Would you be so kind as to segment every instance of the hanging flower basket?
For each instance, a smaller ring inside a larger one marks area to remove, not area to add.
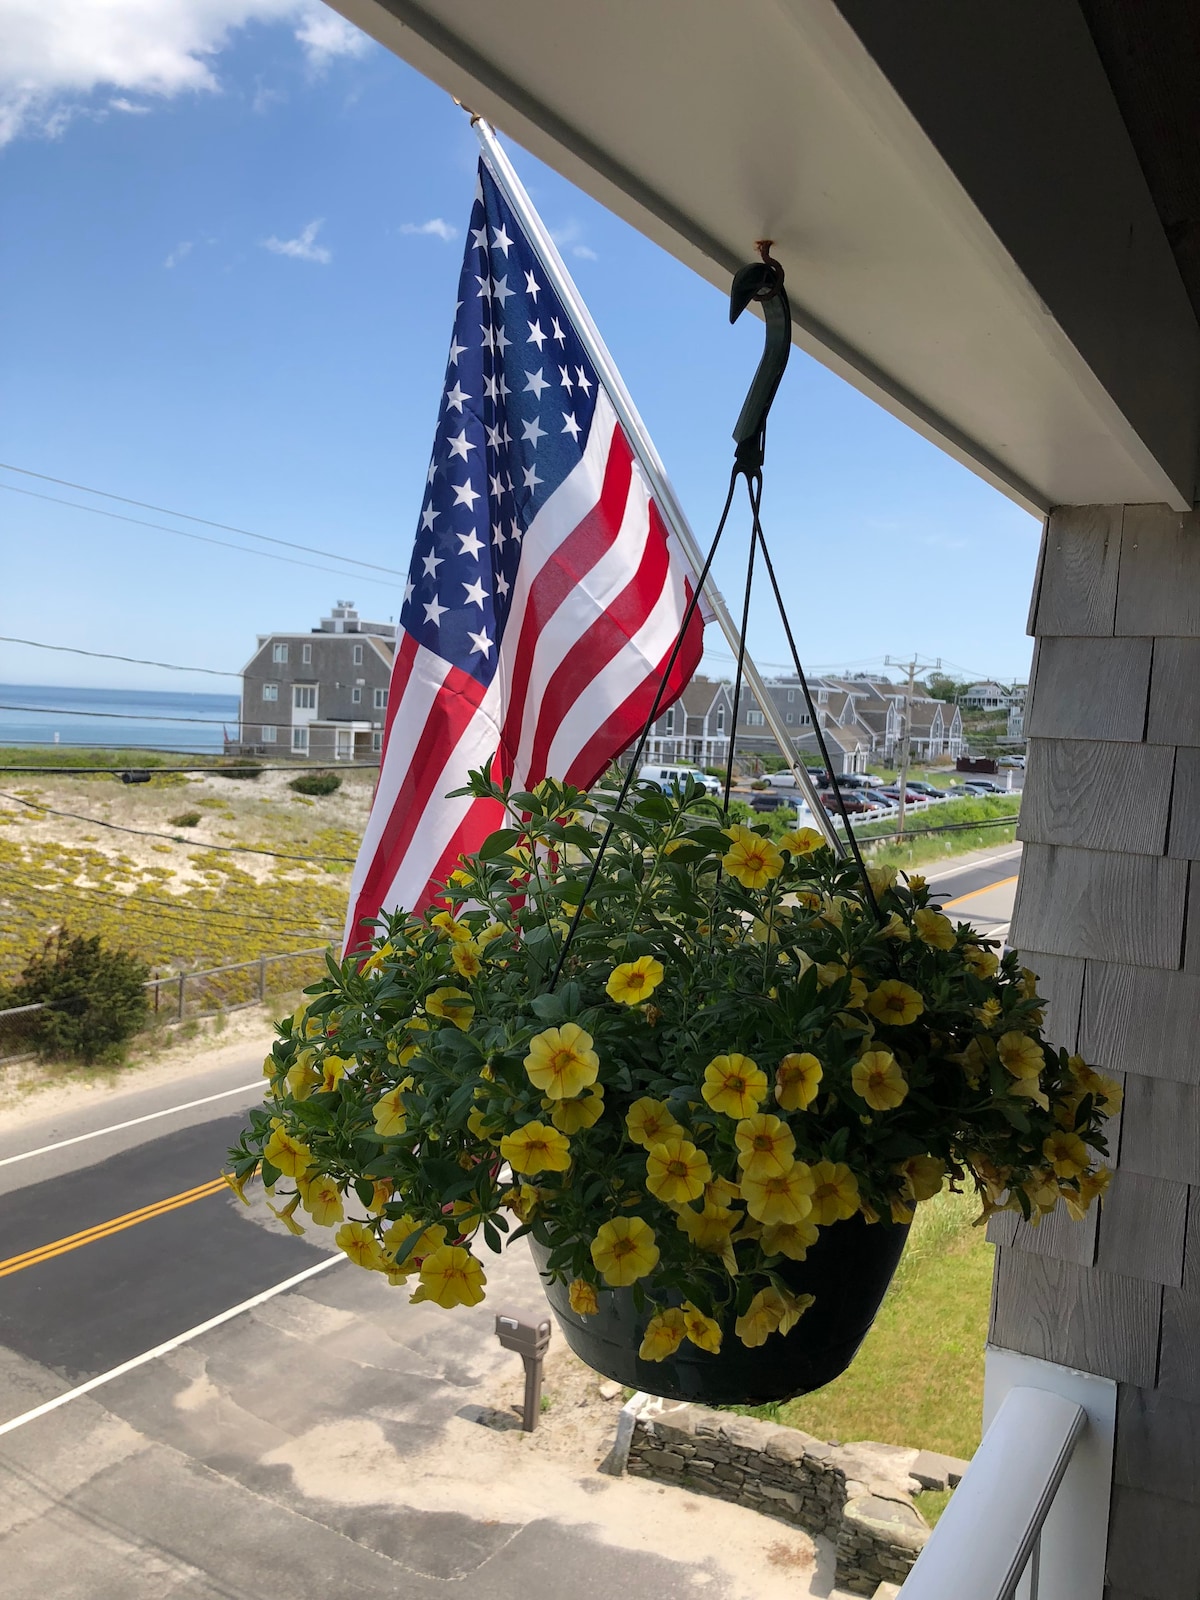
[[[447,1309],[485,1297],[484,1252],[527,1235],[568,1343],[597,1370],[642,1390],[721,1404],[779,1399],[818,1387],[843,1372],[867,1332],[899,1259],[915,1208],[947,1186],[977,1191],[983,1217],[1004,1206],[1036,1221],[1062,1203],[1080,1217],[1105,1186],[1103,1119],[1118,1107],[1118,1087],[1043,1040],[1035,976],[937,909],[922,878],[871,868],[870,887],[809,828],[781,835],[723,819],[698,786],[671,797],[642,790],[624,811],[550,781],[519,795],[475,773],[468,792],[501,801],[512,819],[455,873],[440,907],[388,917],[369,952],[336,964],[280,1032],[265,1066],[270,1095],[232,1155],[235,1188],[259,1171],[289,1226],[338,1224],[337,1241],[351,1259]]]

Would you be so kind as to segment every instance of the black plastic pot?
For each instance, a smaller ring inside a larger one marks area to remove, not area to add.
[[[787,1336],[771,1335],[762,1346],[747,1348],[735,1335],[730,1315],[719,1355],[708,1354],[685,1340],[675,1355],[661,1362],[645,1362],[637,1356],[650,1312],[637,1313],[631,1289],[600,1293],[600,1311],[586,1319],[570,1310],[567,1285],[542,1278],[549,1302],[569,1347],[591,1368],[626,1387],[670,1399],[718,1405],[759,1404],[792,1398],[820,1388],[845,1372],[870,1328],[895,1271],[907,1239],[907,1226],[868,1224],[858,1215],[824,1228],[803,1263],[783,1262],[780,1275],[796,1293],[814,1295],[814,1302]],[[529,1239],[538,1270],[543,1270],[548,1253]]]

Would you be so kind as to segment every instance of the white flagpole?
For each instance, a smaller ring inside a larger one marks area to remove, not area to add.
[[[537,248],[556,292],[571,316],[582,343],[610,397],[664,517],[697,575],[702,571],[705,559],[645,426],[611,356],[556,247],[489,123],[472,113],[472,122],[489,166],[510,205]],[[790,764],[795,781],[806,797],[813,816],[837,854],[845,854],[844,844],[817,793],[814,782],[796,750],[780,714],[747,649],[742,672],[782,753]],[[703,585],[703,595],[736,658],[741,648],[741,635],[710,572]],[[736,726],[730,730],[731,752],[736,744]]]

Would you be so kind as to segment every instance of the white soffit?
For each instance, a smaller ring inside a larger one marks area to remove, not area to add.
[[[336,0],[336,9],[713,283],[727,290],[732,270],[752,257],[754,240],[770,236],[787,271],[798,345],[1031,511],[1058,504],[1164,501],[1183,510],[1189,503],[1072,344],[830,0],[419,0]]]

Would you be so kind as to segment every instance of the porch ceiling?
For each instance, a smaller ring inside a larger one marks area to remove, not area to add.
[[[960,0],[919,0],[903,7],[862,0],[557,0],[335,0],[337,9],[721,288],[760,237],[774,237],[794,303],[797,343],[1032,510],[1063,503],[1164,500],[1181,509],[1193,502],[1200,423],[1200,331],[1159,216],[1078,0],[1007,0],[1005,7],[963,7]]]

